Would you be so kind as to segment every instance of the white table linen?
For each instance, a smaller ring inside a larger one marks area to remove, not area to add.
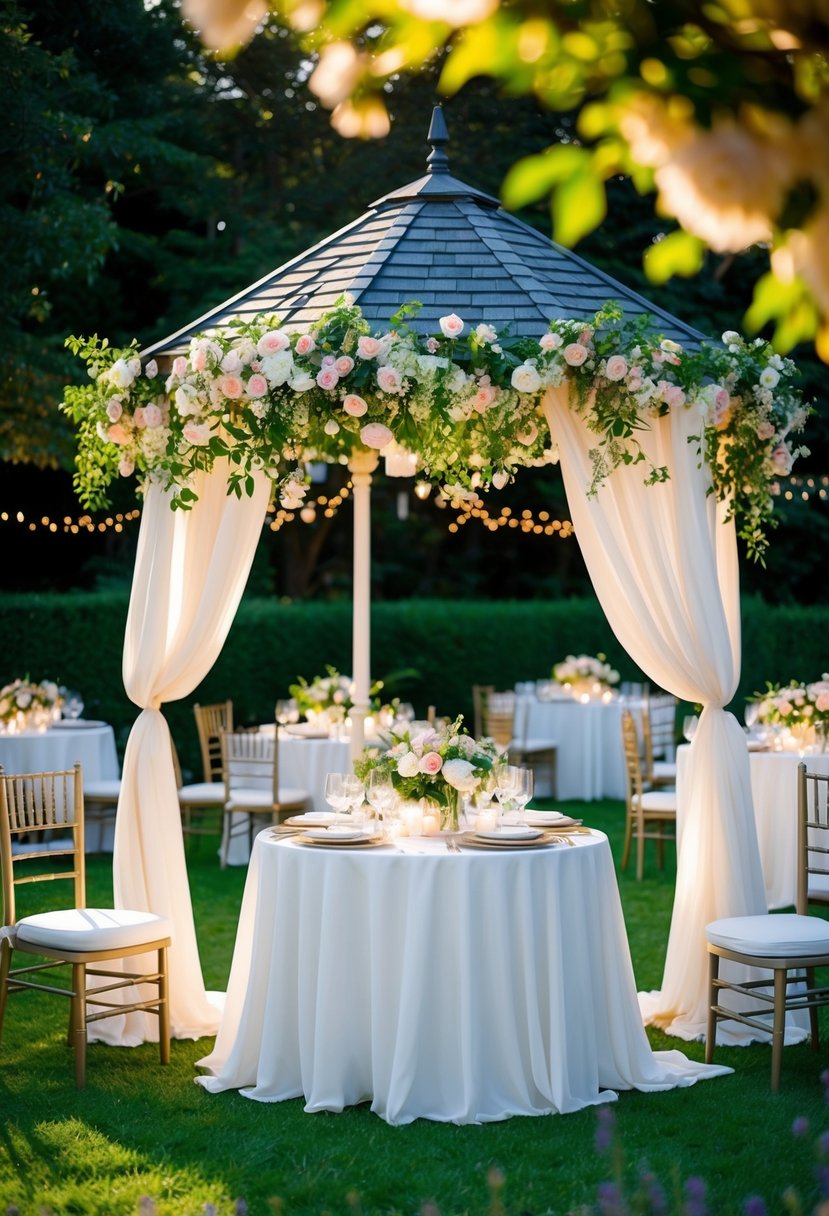
[[[557,744],[557,788],[555,792],[542,787],[536,791],[537,796],[549,796],[552,792],[561,800],[595,800],[603,798],[623,799],[625,795],[624,759],[621,738],[621,713],[628,703],[617,697],[607,703],[597,700],[584,703],[570,697],[541,701],[533,694],[520,694],[520,713],[527,713],[527,736],[536,739],[549,739]]]
[[[241,912],[225,1007],[214,1050],[198,1064],[211,1073],[196,1080],[212,1093],[234,1088],[259,1102],[304,1097],[306,1111],[335,1110],[366,1101],[388,1124],[406,1124],[418,1118],[465,1124],[575,1110],[614,1099],[616,1089],[664,1090],[729,1070],[691,1063],[680,1052],[652,1053],[641,1021],[611,854],[603,834],[573,837],[574,847],[450,853],[436,841],[407,841],[405,851],[391,846],[331,850],[306,846],[264,830],[255,841]]]
[[[809,754],[802,757],[798,752],[752,751],[749,757],[754,814],[767,902],[769,910],[791,907],[795,901],[797,853],[797,765],[803,761],[811,772],[829,773],[829,754]],[[689,748],[686,744],[678,749],[677,758],[678,765],[677,780],[679,790],[686,773]]]
[[[93,725],[81,722],[76,725],[65,724],[49,728],[45,731],[25,731],[13,734],[0,734],[0,764],[8,774],[65,770],[71,768],[77,760],[81,762],[84,779],[91,781],[118,779],[120,773],[113,729],[105,723]]]

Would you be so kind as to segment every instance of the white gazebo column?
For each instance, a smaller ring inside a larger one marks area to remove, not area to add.
[[[352,676],[354,683],[353,705],[351,711],[351,741],[350,752],[352,763],[362,755],[365,737],[365,720],[370,708],[370,683],[371,538],[370,533],[370,506],[372,475],[378,464],[378,453],[370,449],[356,449],[348,462],[353,486],[353,613],[352,636]]]

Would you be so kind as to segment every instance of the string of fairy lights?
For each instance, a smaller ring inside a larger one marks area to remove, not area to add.
[[[554,518],[547,510],[514,509],[506,506],[492,513],[480,497],[453,505],[439,496],[435,501],[436,506],[451,512],[454,516],[447,525],[449,533],[456,533],[474,520],[493,533],[503,528],[517,530],[527,535],[567,538],[575,534],[571,520]],[[66,535],[102,534],[111,531],[121,533],[140,519],[140,508],[95,518],[88,513],[55,517],[36,511],[28,515],[22,510],[0,510],[0,524],[24,529],[30,533],[45,532]],[[351,494],[353,484],[349,481],[334,494],[320,494],[304,501],[301,507],[289,510],[274,504],[269,505],[264,527],[275,534],[286,524],[298,521],[310,526],[321,518],[333,519]],[[816,498],[825,502],[829,496],[829,475],[816,476],[794,476],[780,480],[780,497],[787,502],[808,502]],[[430,482],[416,481],[414,495],[421,500],[428,499],[432,489]]]

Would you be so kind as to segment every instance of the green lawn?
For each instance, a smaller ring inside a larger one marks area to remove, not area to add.
[[[717,1060],[735,1067],[734,1075],[662,1094],[623,1093],[612,1109],[616,1132],[611,1153],[596,1149],[597,1108],[564,1116],[520,1118],[476,1128],[418,1122],[406,1127],[390,1128],[364,1106],[338,1114],[304,1114],[300,1100],[265,1106],[231,1093],[210,1096],[193,1083],[195,1061],[208,1052],[212,1040],[173,1043],[171,1067],[161,1069],[154,1045],[130,1050],[90,1047],[87,1089],[75,1091],[62,1004],[51,998],[23,995],[10,1002],[0,1065],[0,1210],[111,1215],[135,1214],[142,1196],[151,1196],[160,1215],[234,1212],[234,1201],[243,1196],[249,1212],[415,1214],[423,1208],[447,1214],[480,1213],[538,1216],[593,1207],[607,1213],[664,1211],[648,1198],[653,1184],[638,1181],[648,1170],[662,1183],[668,1210],[701,1216],[706,1209],[696,1198],[684,1210],[683,1185],[689,1178],[702,1177],[707,1186],[707,1212],[738,1215],[748,1195],[764,1196],[769,1212],[813,1212],[820,1199],[817,1137],[829,1129],[829,1115],[819,1074],[829,1067],[829,1049],[814,1056],[808,1044],[785,1050],[782,1093],[769,1094],[769,1048],[718,1049]],[[190,879],[207,988],[225,987],[245,872],[219,870],[213,841],[201,837],[191,845]],[[659,987],[670,918],[674,869],[657,874],[650,856],[645,881],[619,876],[638,987]],[[617,802],[577,807],[588,822],[608,832],[618,859],[623,813]],[[110,862],[100,857],[89,861],[90,903],[110,899]],[[679,1049],[700,1060],[704,1049],[648,1030],[655,1049]],[[599,1188],[621,1172],[628,1208]],[[808,1118],[809,1134],[793,1135],[793,1122]]]

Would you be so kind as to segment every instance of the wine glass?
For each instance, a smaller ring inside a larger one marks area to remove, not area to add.
[[[515,806],[514,800],[515,776],[517,769],[507,763],[496,764],[494,771],[495,775],[495,784],[494,795],[499,804],[500,810],[500,817],[502,822],[506,822],[506,816]]]
[[[392,781],[391,774],[381,769],[375,768],[370,771],[366,791],[366,796],[378,819],[382,819],[384,826],[388,826],[392,813],[397,802],[397,794]]]
[[[744,714],[744,720],[750,734],[758,721],[760,710],[759,702],[754,701],[750,701],[746,703]]]
[[[687,742],[691,742],[695,735],[699,720],[696,715],[686,715],[683,720],[683,735]]]
[[[331,772],[326,775],[324,795],[327,803],[334,810],[334,825],[344,821],[344,817],[350,801],[350,796],[346,789],[345,782],[349,774],[338,772]]]
[[[365,797],[365,783],[353,773],[347,773],[343,775],[342,793],[346,799],[346,807],[356,820],[362,821],[363,816],[361,810]]]
[[[74,721],[79,719],[84,709],[84,702],[80,693],[73,690],[65,689],[63,692],[63,705],[62,712],[64,718]]]
[[[533,769],[518,766],[514,771],[512,791],[512,800],[517,809],[519,824],[524,824],[526,820],[526,807],[533,794]]]
[[[415,710],[413,705],[408,702],[401,702],[397,708],[397,719],[405,723],[409,723],[415,720]]]
[[[297,723],[299,719],[299,711],[297,703],[294,698],[276,700],[275,715],[277,723],[282,726]]]

